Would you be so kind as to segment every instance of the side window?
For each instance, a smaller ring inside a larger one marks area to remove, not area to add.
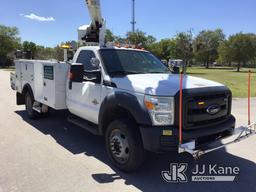
[[[91,60],[92,58],[96,57],[93,51],[90,51],[84,50],[80,52],[77,60],[77,63],[82,63],[84,65],[84,69],[88,71],[89,71],[97,69],[93,66],[92,67]]]

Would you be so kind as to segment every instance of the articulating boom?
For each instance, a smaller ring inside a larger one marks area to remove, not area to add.
[[[79,27],[78,32],[79,33],[78,37],[80,42],[93,43],[99,43],[101,47],[102,46],[105,44],[105,20],[102,18],[100,4],[100,0],[86,0],[86,4],[88,8],[89,13],[91,18],[91,23],[90,25],[86,25]]]

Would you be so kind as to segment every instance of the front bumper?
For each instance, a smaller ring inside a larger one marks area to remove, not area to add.
[[[179,131],[177,127],[173,126],[140,126],[140,130],[144,146],[146,150],[154,152],[164,152],[177,150],[179,145]],[[207,127],[205,127],[198,129],[186,131],[184,129],[182,132],[182,136],[183,142],[187,142],[191,140],[196,140],[196,146],[207,144],[216,140],[216,138],[221,138],[232,134],[234,130],[235,126],[235,118],[231,115],[227,120],[216,125],[212,125]],[[164,132],[166,130],[171,131],[171,135],[165,135]]]

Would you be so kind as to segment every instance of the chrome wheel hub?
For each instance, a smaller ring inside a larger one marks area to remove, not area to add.
[[[128,141],[124,133],[120,132],[122,131],[118,129],[114,129],[116,130],[113,130],[110,136],[110,148],[112,155],[116,161],[122,164],[126,163],[128,161],[129,157],[129,146]]]

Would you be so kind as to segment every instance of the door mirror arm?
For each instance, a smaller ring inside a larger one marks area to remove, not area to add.
[[[84,70],[84,77],[85,75],[84,79],[85,81],[89,81],[94,82],[100,84],[101,82],[101,70],[99,69],[97,70],[91,70],[93,71]]]

